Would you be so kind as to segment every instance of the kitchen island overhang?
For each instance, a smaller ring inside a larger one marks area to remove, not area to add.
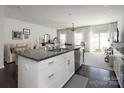
[[[43,48],[36,49],[32,49],[22,50],[15,53],[19,56],[20,56],[34,60],[38,62],[39,62],[46,59],[60,55],[74,50],[77,49],[81,48],[79,47],[81,46],[66,46],[66,48],[61,51],[49,51],[49,49]]]

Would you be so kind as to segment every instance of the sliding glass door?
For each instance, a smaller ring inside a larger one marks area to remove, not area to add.
[[[82,36],[83,36],[82,33],[76,33],[75,31],[74,36],[74,44],[76,45],[80,45],[83,39]]]
[[[109,34],[107,33],[100,33],[100,49],[101,51],[105,51],[105,48],[106,50],[109,46],[109,40],[108,42]]]
[[[95,51],[99,49],[100,48],[99,41],[99,33],[92,33],[91,31],[90,40],[90,51]]]
[[[63,45],[66,43],[66,34],[60,34],[60,44]]]
[[[106,31],[106,33],[101,33],[99,32],[95,33],[91,32],[90,39],[90,51],[103,51],[107,48],[109,47],[109,42],[108,41],[109,35]]]

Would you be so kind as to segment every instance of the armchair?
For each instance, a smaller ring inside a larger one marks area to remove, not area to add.
[[[13,51],[12,49],[14,49],[10,46],[12,45],[5,45],[4,48],[4,59],[6,63],[9,63],[16,62],[17,56]]]

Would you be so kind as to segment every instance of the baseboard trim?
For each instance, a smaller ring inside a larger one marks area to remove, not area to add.
[[[0,69],[3,69],[4,67],[5,66],[0,66]]]

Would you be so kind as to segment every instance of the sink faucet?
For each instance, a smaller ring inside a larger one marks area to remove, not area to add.
[[[57,37],[53,38],[53,40],[54,46],[58,46],[59,45],[59,41],[58,37]]]
[[[59,41],[58,37],[54,37],[56,38],[53,38],[53,43],[56,44],[54,43],[59,43]]]

